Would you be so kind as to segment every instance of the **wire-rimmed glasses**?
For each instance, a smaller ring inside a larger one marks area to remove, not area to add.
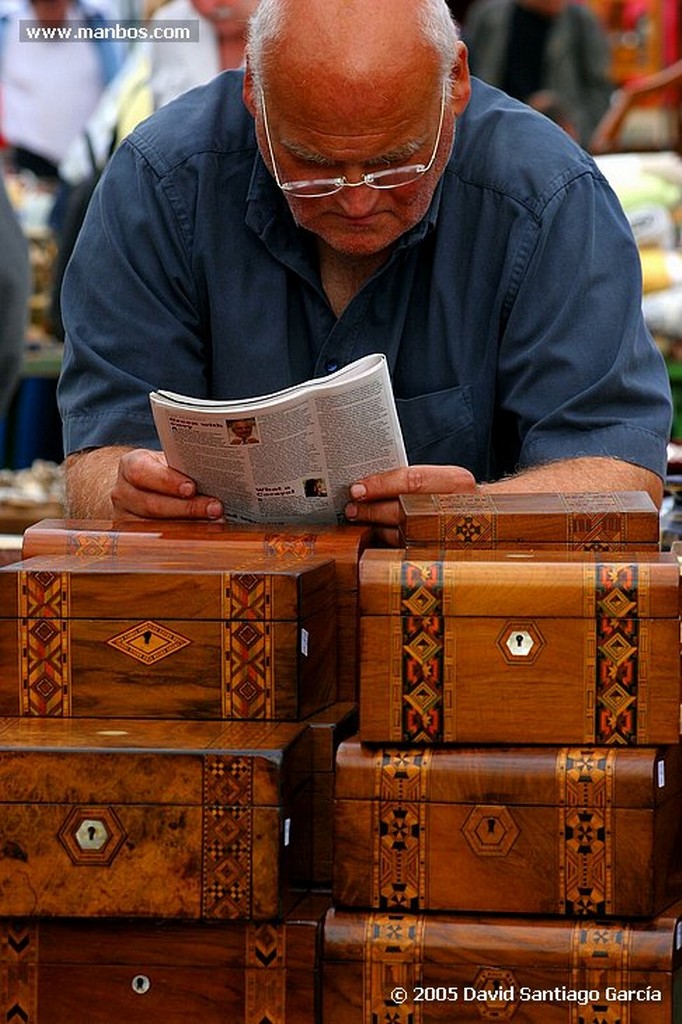
[[[364,185],[374,189],[385,190],[398,188],[414,183],[430,170],[436,158],[441,138],[447,95],[447,79],[443,83],[438,126],[432,154],[426,164],[420,163],[400,166],[363,174],[359,181],[351,182],[344,176],[305,180],[282,181],[279,172],[273,149],[269,127],[264,92],[261,90],[261,105],[265,135],[276,184],[285,193],[300,198],[314,198],[330,196],[346,188],[355,188]]]

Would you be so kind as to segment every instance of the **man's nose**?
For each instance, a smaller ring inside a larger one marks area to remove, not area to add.
[[[352,187],[346,187],[337,195],[343,209],[348,215],[357,217],[370,214],[376,206],[379,199],[379,192],[363,182],[360,175],[356,177],[348,177]]]

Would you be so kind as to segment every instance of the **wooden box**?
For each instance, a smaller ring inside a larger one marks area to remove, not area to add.
[[[678,904],[656,919],[642,922],[596,922],[538,918],[370,913],[330,910],[324,924],[322,983],[324,1024],[364,1024],[387,1021],[393,1024],[432,1024],[455,1021],[459,1024],[511,1021],[515,1024],[678,1024],[682,1016],[682,957],[681,953],[682,905]]]
[[[584,549],[614,551],[658,549],[660,529],[658,509],[646,492],[582,493],[480,493],[476,494],[406,495],[400,497],[400,529],[405,547],[436,547],[446,551],[501,549]]]
[[[18,715],[297,720],[320,710],[336,698],[334,562],[320,561],[281,566],[254,555],[235,559],[233,569],[169,564],[148,569],[129,559],[84,560],[73,556],[39,556],[0,569],[0,715]]]
[[[348,525],[330,526],[252,526],[227,523],[147,520],[114,521],[45,519],[26,530],[23,542],[23,558],[39,555],[70,554],[83,559],[133,555],[139,563],[146,564],[164,558],[185,558],[191,563],[209,561],[217,569],[236,552],[261,555],[272,565],[284,560],[289,564],[315,559],[334,560],[337,616],[338,701],[357,701],[358,613],[358,564],[361,553],[371,543],[372,531],[369,527]]]
[[[291,723],[209,723],[205,722],[18,718],[0,720],[0,905],[5,916],[144,917],[220,920],[266,920],[280,917],[290,905],[290,887],[295,882],[306,883],[310,872],[310,798],[311,750],[309,727]]]
[[[361,562],[361,666],[360,737],[367,742],[541,744],[653,745],[679,742],[680,682],[679,565],[669,553],[642,553],[626,561],[604,561],[591,552],[545,553],[483,552],[434,561],[410,560],[408,551],[367,551]]]
[[[663,748],[620,748],[480,747],[371,748],[351,739],[341,744],[337,757],[334,821],[334,905],[377,910],[477,912],[612,917],[654,916],[682,896],[682,750],[679,744]]]
[[[312,748],[312,866],[311,885],[329,888],[332,882],[333,825],[333,799],[336,753],[341,742],[358,731],[358,709],[355,703],[337,703],[307,720],[311,730]]]
[[[315,1024],[319,995],[319,950],[323,917],[330,900],[315,895],[304,897],[282,922],[224,922],[220,923],[94,920],[0,919],[0,986],[2,1019],[15,1024],[121,1024],[180,1024],[184,1022],[258,1024]]]

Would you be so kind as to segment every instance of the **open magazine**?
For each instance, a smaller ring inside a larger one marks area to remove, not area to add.
[[[408,465],[385,355],[368,355],[331,374],[264,396],[232,401],[198,399],[160,390],[149,394],[154,420],[169,465],[194,479],[200,492],[221,499],[227,519],[245,522],[342,522],[349,484],[366,475]]]

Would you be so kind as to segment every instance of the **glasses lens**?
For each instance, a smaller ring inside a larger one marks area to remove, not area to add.
[[[310,198],[327,196],[338,192],[344,185],[343,179],[336,179],[316,179],[286,182],[282,183],[281,188],[286,192],[291,195]]]
[[[365,177],[365,182],[371,187],[379,189],[385,188],[388,189],[410,184],[416,181],[425,172],[426,168],[424,164],[418,164],[414,165],[409,165],[368,174]]]

